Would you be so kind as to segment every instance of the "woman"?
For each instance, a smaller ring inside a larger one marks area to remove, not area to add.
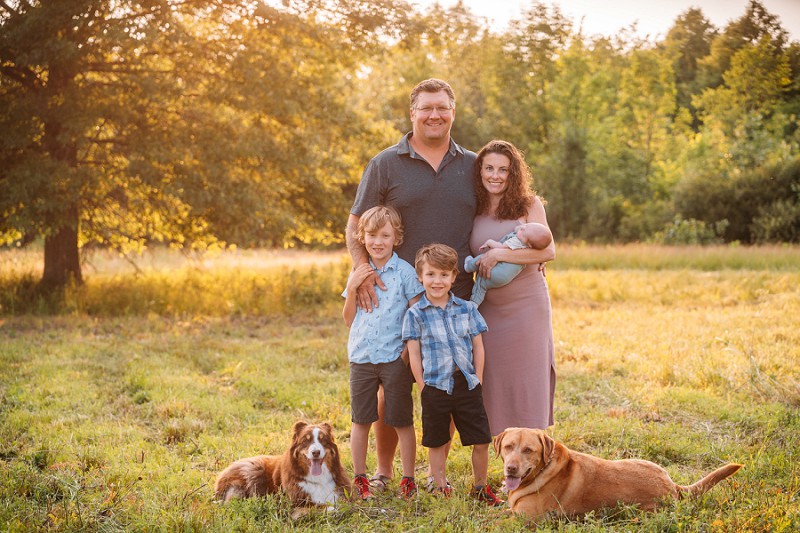
[[[479,309],[490,329],[483,334],[486,357],[482,388],[492,435],[497,435],[509,427],[523,427],[544,429],[553,424],[553,401],[556,381],[550,300],[544,273],[544,263],[555,258],[554,242],[540,250],[529,248],[514,250],[507,248],[493,248],[486,251],[480,249],[488,239],[498,240],[521,224],[535,222],[548,226],[543,201],[530,188],[531,175],[522,155],[511,143],[494,139],[479,151],[476,163],[477,216],[474,221],[470,244],[473,255],[483,252],[478,273],[488,276],[491,268],[500,261],[529,265],[507,285],[488,291]]]

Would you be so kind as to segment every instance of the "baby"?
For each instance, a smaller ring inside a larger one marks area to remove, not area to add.
[[[519,225],[514,231],[504,236],[499,242],[492,239],[487,240],[480,248],[480,250],[503,247],[513,249],[529,248],[540,250],[549,246],[552,241],[552,235],[548,227],[540,223],[533,222]],[[477,274],[471,297],[471,301],[477,305],[481,304],[488,289],[502,287],[509,283],[524,269],[526,265],[504,262],[499,262],[492,268],[490,280]],[[482,255],[476,257],[468,256],[465,261],[465,271],[475,273],[478,269],[478,263]]]

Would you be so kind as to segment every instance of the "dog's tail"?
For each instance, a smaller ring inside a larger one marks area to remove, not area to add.
[[[677,487],[681,496],[688,495],[694,497],[700,496],[718,483],[737,472],[743,465],[734,463],[730,463],[719,468],[710,473],[695,483],[689,486],[682,486],[678,485]]]

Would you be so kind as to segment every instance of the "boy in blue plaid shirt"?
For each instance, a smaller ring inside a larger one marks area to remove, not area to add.
[[[482,397],[481,383],[484,364],[484,352],[481,334],[487,327],[475,304],[454,296],[450,290],[458,272],[458,256],[455,250],[443,244],[430,244],[420,249],[416,255],[415,268],[426,293],[406,313],[403,324],[402,337],[407,343],[411,369],[421,393],[423,435],[421,444],[429,449],[430,470],[437,490],[449,497],[451,490],[445,475],[448,444],[450,440],[450,422],[452,417],[463,446],[472,446],[472,464],[474,480],[473,496],[491,505],[502,505],[487,483],[488,461],[488,450],[492,439]]]

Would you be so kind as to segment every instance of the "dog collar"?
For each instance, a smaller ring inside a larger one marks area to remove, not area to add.
[[[552,460],[555,452],[555,446],[554,446],[547,460],[540,470],[535,474],[534,475],[531,480],[531,484],[535,481],[538,476],[548,467]]]

